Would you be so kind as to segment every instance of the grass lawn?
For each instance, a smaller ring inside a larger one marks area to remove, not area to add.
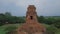
[[[7,25],[0,26],[0,34],[5,34],[10,31],[17,29],[19,25],[23,25],[21,24],[5,24]],[[45,27],[46,25],[46,29],[47,27],[49,31],[50,30],[55,31],[56,28],[54,27],[52,27],[49,25],[44,24]],[[60,29],[57,29],[56,33],[54,34],[60,34]],[[54,29],[54,28],[55,28],[55,29]]]
[[[0,26],[0,34],[6,34],[6,32],[16,29],[19,25],[20,24],[10,24],[6,25]]]

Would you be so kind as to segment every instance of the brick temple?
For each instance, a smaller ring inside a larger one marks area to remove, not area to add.
[[[44,33],[46,30],[44,26],[40,23],[38,22],[37,17],[36,7],[33,5],[29,5],[27,9],[26,16],[26,23],[25,23],[21,26],[18,28],[18,34],[44,34]]]

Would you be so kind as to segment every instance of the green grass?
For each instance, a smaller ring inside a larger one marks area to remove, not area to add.
[[[10,25],[6,25],[0,26],[0,34],[5,34],[9,31],[11,31],[17,28],[18,28],[19,24],[8,24]]]
[[[23,24],[8,24],[6,25],[0,26],[0,34],[5,34],[10,31],[15,30],[20,26]],[[60,34],[60,29],[57,29],[56,27],[44,24],[43,24],[47,29],[47,31],[54,31],[55,33],[56,34]]]
[[[54,34],[60,34],[60,29],[57,29],[57,32]]]

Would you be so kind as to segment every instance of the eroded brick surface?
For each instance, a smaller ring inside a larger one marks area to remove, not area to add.
[[[18,29],[18,34],[43,34],[46,30],[44,26],[37,21],[37,16],[36,9],[34,5],[29,5],[27,9],[26,18],[26,23],[25,23],[20,27]]]

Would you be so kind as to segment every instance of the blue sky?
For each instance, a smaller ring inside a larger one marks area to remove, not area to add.
[[[36,11],[39,16],[41,15],[44,16],[60,16],[60,0],[0,0],[0,13],[10,12],[12,15],[17,16],[25,16],[26,14],[27,9],[28,5],[35,5],[37,10]]]

